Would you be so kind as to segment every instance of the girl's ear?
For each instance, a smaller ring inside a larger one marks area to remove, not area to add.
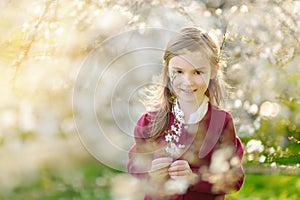
[[[218,64],[220,63],[216,64],[216,66],[211,68],[210,77],[210,79],[214,79],[217,75],[219,70],[220,70],[220,65]]]

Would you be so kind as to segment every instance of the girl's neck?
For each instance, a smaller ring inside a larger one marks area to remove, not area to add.
[[[203,101],[203,99],[200,100],[202,101],[193,102],[189,102],[183,101],[179,99],[178,100],[178,101],[180,108],[183,112],[184,113],[184,117],[185,121],[188,121],[191,114],[195,112],[199,107]]]

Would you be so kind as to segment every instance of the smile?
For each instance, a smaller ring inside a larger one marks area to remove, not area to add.
[[[188,94],[192,94],[197,91],[197,89],[191,90],[193,89],[180,89],[181,91]]]

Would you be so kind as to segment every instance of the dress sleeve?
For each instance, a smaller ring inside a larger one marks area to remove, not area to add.
[[[240,190],[243,184],[244,180],[244,171],[241,163],[243,158],[244,151],[243,146],[240,140],[236,135],[235,129],[231,115],[228,113],[226,113],[226,117],[225,124],[218,142],[213,149],[205,159],[209,159],[208,166],[197,167],[193,167],[191,170],[199,175],[199,181],[194,185],[190,187],[190,190],[205,193],[213,194],[218,195],[222,195],[236,191]],[[219,159],[218,166],[222,166],[226,165],[229,166],[228,170],[221,173],[217,173],[210,169],[213,167],[211,166],[214,159]],[[221,151],[225,152],[225,147],[230,147],[231,151],[230,155],[225,155],[221,158],[213,154],[220,154]],[[225,157],[227,159],[222,159]]]
[[[136,125],[134,131],[134,136],[135,142],[131,147],[128,154],[129,158],[129,162],[127,164],[127,171],[134,176],[138,178],[145,178],[147,175],[151,165],[152,157],[150,145],[151,145],[148,141],[150,126],[151,118],[151,114],[147,113],[141,116]]]
[[[233,186],[232,191],[236,191],[240,190],[244,182],[245,174],[243,169],[242,162],[244,154],[244,150],[243,145],[240,139],[236,134],[236,132],[232,117],[228,112],[227,115],[228,121],[224,129],[221,140],[220,141],[220,148],[232,147],[233,151],[232,156],[226,161],[230,164],[230,168],[229,173],[230,173]]]

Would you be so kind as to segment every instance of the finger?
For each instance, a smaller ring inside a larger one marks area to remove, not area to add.
[[[162,177],[168,175],[168,172],[167,171],[159,170],[151,170],[153,171],[149,171],[149,174],[152,176],[161,176]]]
[[[172,162],[172,158],[168,157],[161,157],[163,158],[158,158],[153,160],[152,163],[154,165],[160,163],[166,163],[171,164]]]
[[[173,172],[180,171],[188,170],[191,168],[189,166],[183,165],[176,165],[178,166],[174,165],[176,166],[171,166],[168,170],[169,172]]]
[[[173,166],[184,165],[189,166],[189,163],[185,160],[178,160],[174,161],[171,165],[171,168]]]
[[[191,170],[190,167],[189,163],[187,161],[183,160],[180,160],[173,162],[170,166],[169,170],[172,171],[184,170],[186,169]]]
[[[151,166],[151,170],[155,170],[166,169],[168,168],[170,164],[168,163],[156,163],[158,164],[154,164]]]
[[[189,174],[189,171],[187,170],[182,170],[184,171],[179,171],[169,172],[169,174],[171,177],[176,176],[185,176]]]

